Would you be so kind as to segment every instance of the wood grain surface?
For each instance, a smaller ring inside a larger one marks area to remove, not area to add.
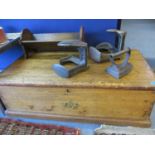
[[[88,61],[89,69],[71,78],[66,79],[62,78],[55,74],[51,68],[52,64],[58,63],[60,58],[70,54],[78,54],[74,52],[36,53],[26,60],[22,59],[18,61],[0,75],[0,96],[4,104],[6,109],[5,113],[12,116],[28,117],[50,119],[54,119],[76,121],[92,122],[112,124],[123,125],[141,126],[146,127],[150,126],[150,116],[155,99],[155,88],[152,84],[155,80],[154,74],[142,56],[138,51],[132,51],[132,56],[130,60],[133,66],[133,70],[126,76],[119,80],[112,77],[105,72],[106,67],[110,65],[110,62],[97,64],[90,60]]]
[[[130,60],[133,66],[133,70],[126,76],[121,79],[116,79],[111,76],[104,71],[110,64],[109,62],[105,63],[97,64],[90,60],[88,62],[89,67],[87,71],[82,72],[71,78],[66,79],[58,76],[51,68],[52,64],[59,63],[59,58],[60,58],[73,53],[65,52],[67,53],[62,52],[48,53],[36,53],[30,58],[26,60],[22,59],[13,64],[13,65],[0,75],[0,85],[29,86],[34,86],[57,87],[88,87],[99,88],[126,89],[151,90],[155,90],[155,88],[152,84],[153,81],[155,81],[155,77],[154,74],[142,56],[138,51],[133,51],[132,56]]]

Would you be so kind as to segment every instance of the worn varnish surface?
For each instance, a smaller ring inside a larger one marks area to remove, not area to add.
[[[18,61],[0,75],[0,95],[6,109],[5,113],[9,115],[16,116],[51,119],[55,119],[75,121],[93,122],[122,125],[142,126],[146,127],[150,126],[150,115],[155,98],[155,89],[151,82],[155,81],[154,75],[142,56],[138,51],[133,51],[130,61],[133,65],[133,69],[129,75],[119,80],[112,77],[104,71],[106,67],[110,65],[109,63],[95,64],[93,61],[89,60],[89,69],[71,78],[67,79],[61,78],[52,71],[51,66],[54,63],[58,63],[59,58],[71,54],[78,54],[76,52],[38,53],[26,60],[22,59]]]
[[[138,118],[144,118],[148,117],[149,112],[148,107],[154,99],[155,95],[153,92],[141,91],[133,90],[135,91],[121,90],[110,90],[108,89],[104,90],[100,89],[74,88],[46,88],[38,87],[40,88],[34,87],[36,88],[28,87],[3,87],[4,90],[0,91],[2,96],[8,96],[3,98],[2,99],[4,103],[11,103],[7,105],[7,110],[12,109],[20,111],[20,110],[33,112],[32,111],[40,112],[44,113],[53,112],[53,114],[63,114],[68,115],[66,114],[77,116],[87,116],[106,117],[127,118],[130,116],[131,119]],[[6,95],[9,91],[9,96]],[[104,109],[104,114],[103,112]]]
[[[42,58],[41,54],[37,54],[33,57],[27,60],[19,60],[8,69],[0,75],[0,85],[7,85],[30,86],[41,86],[56,87],[54,86],[63,87],[89,87],[106,88],[110,88],[115,89],[113,88],[135,89],[153,89],[154,91],[154,86],[151,85],[151,82],[155,80],[154,74],[153,73],[148,65],[140,53],[136,51],[132,51],[132,56],[130,60],[133,66],[133,70],[131,72],[128,76],[122,78],[121,80],[115,79],[109,75],[105,72],[106,67],[110,65],[110,63],[104,63],[98,64],[94,63],[91,59],[89,62],[89,69],[71,78],[67,79],[62,78],[55,74],[55,73],[51,68],[52,64],[57,63],[59,62],[57,58],[64,57],[65,53],[63,53],[57,52],[58,55],[57,55],[53,53],[46,53]]]

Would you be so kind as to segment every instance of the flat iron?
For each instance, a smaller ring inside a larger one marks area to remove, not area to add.
[[[117,34],[118,40],[118,47],[113,47],[110,43],[106,42],[103,42],[99,44],[95,47],[91,46],[89,49],[89,52],[91,59],[95,61],[96,62],[101,63],[99,62],[109,61],[109,54],[114,53],[116,53],[124,49],[124,45],[125,41],[126,33],[125,31],[114,29],[108,29],[107,32],[112,32]],[[118,58],[117,56],[116,59]],[[102,52],[103,51],[105,52]]]
[[[88,50],[87,43],[84,42],[79,40],[65,40],[67,41],[62,41],[58,43],[58,46],[69,47],[73,47],[77,48],[77,49],[79,53],[79,57],[74,56],[70,56],[60,59],[60,64],[54,64],[52,67],[53,70],[60,76],[66,78],[70,77],[78,73],[87,69],[88,68],[87,63],[87,52]],[[66,68],[64,65],[68,63],[70,63],[70,62],[75,64],[76,66],[70,69]]]
[[[130,57],[131,51],[129,48],[126,49],[116,53],[113,53],[109,55],[109,59],[112,64],[111,66],[106,69],[106,72],[115,78],[118,79],[126,75],[131,71],[132,67],[132,66],[128,61]],[[124,54],[125,54],[126,54],[125,58],[121,64],[116,64],[115,62],[115,58]]]

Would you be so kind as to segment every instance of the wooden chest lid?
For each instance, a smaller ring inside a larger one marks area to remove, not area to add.
[[[155,90],[154,81],[155,81],[155,77],[153,72],[141,54],[137,51],[132,51],[132,55],[130,61],[133,66],[133,70],[126,76],[120,79],[116,79],[111,76],[104,71],[110,64],[109,62],[105,63],[97,64],[90,60],[88,62],[89,68],[85,71],[80,73],[73,77],[66,79],[58,76],[51,68],[52,64],[59,63],[59,58],[65,56],[59,55],[60,57],[54,53],[45,53],[37,54],[31,58],[26,60],[21,59],[16,62],[9,68],[4,72],[0,74],[0,86],[33,86],[56,87],[70,87],[89,88],[87,87],[94,88],[101,88],[124,89],[128,89]]]

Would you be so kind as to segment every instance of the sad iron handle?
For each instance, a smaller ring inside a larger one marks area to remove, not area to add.
[[[125,49],[121,51],[115,53],[111,53],[110,56],[110,57],[115,58],[123,54],[128,53],[130,54],[131,51],[130,48],[126,48],[128,49]]]
[[[126,35],[127,32],[122,30],[114,29],[108,29],[107,32],[118,33],[116,34],[122,35]]]
[[[128,61],[130,57],[131,52],[130,48],[128,48],[126,49],[116,53],[111,53],[109,56],[109,58],[113,65],[117,65],[115,64],[115,60],[113,60],[117,57],[123,55],[121,54],[126,54],[126,56],[124,60],[121,65],[124,66],[126,66],[128,63]]]

